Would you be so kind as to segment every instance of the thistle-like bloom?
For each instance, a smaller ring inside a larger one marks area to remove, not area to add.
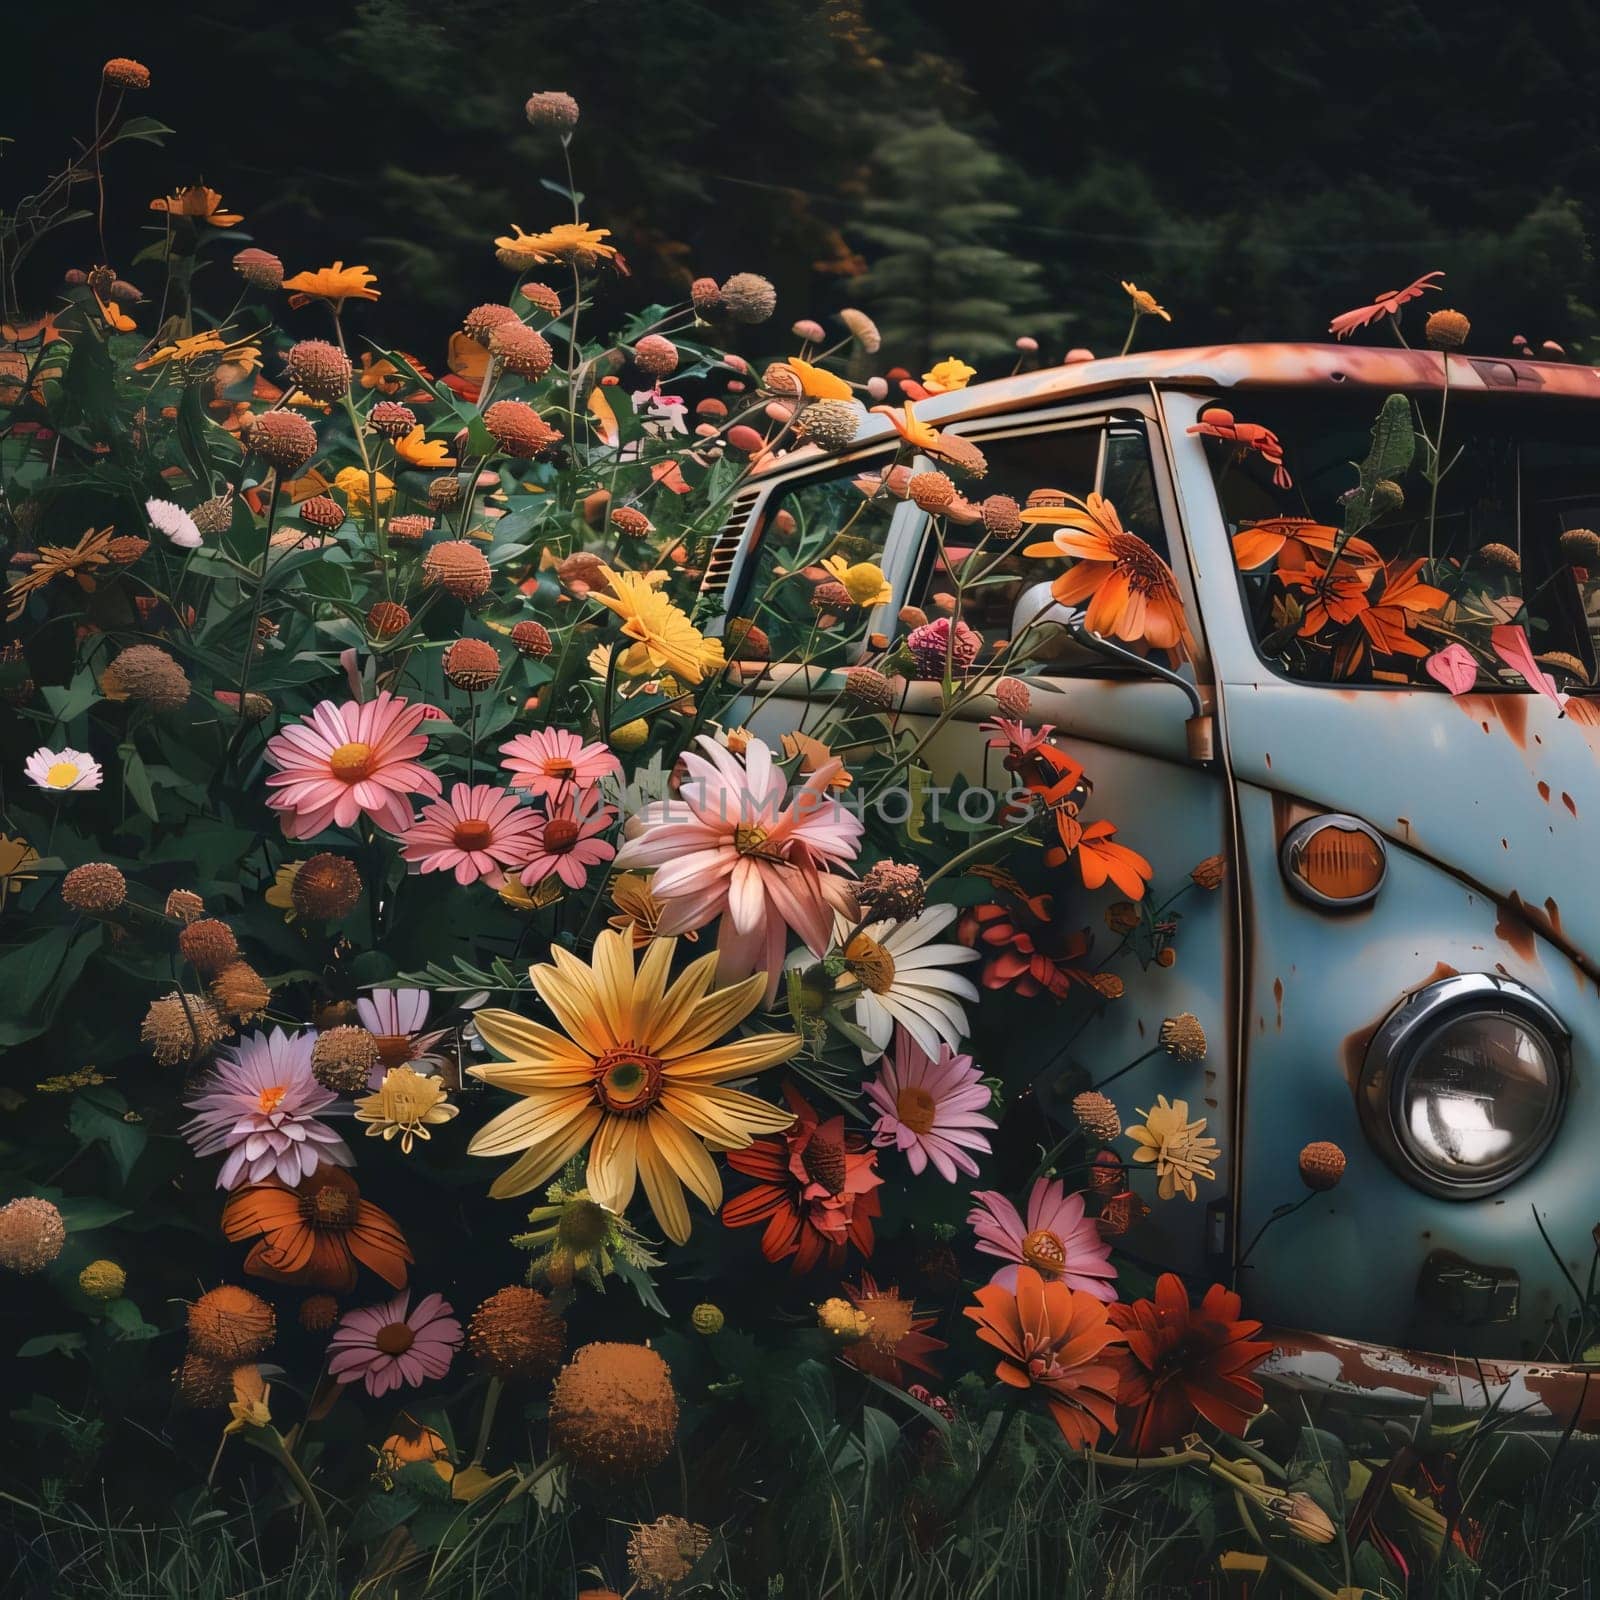
[[[1085,1209],[1081,1194],[1066,1194],[1061,1180],[1041,1176],[1033,1185],[1027,1204],[1026,1222],[1006,1196],[994,1191],[973,1192],[976,1204],[966,1219],[976,1236],[978,1252],[1001,1258],[1007,1264],[995,1272],[990,1282],[1014,1290],[1020,1268],[1027,1267],[1048,1281],[1062,1281],[1069,1287],[1107,1302],[1115,1300],[1116,1269],[1109,1260],[1111,1247]]]
[[[320,702],[307,720],[286,727],[266,744],[267,759],[278,770],[266,780],[276,792],[267,803],[280,814],[286,838],[307,839],[331,826],[348,827],[364,814],[389,832],[403,833],[412,823],[411,793],[437,798],[442,790],[439,778],[416,760],[426,748],[428,735],[416,732],[430,711],[424,703],[411,704],[384,691],[368,702]]]
[[[510,787],[557,802],[590,792],[605,778],[621,776],[621,762],[603,743],[583,740],[579,734],[560,728],[543,728],[516,735],[500,747],[501,767],[509,773]]]
[[[376,1398],[402,1385],[419,1386],[428,1379],[446,1376],[464,1333],[449,1304],[436,1294],[427,1295],[412,1309],[409,1291],[403,1290],[387,1303],[346,1312],[330,1339],[329,1375],[342,1385],[363,1381],[368,1393]]]
[[[719,916],[718,951],[724,978],[764,972],[767,1004],[776,994],[791,928],[817,957],[826,951],[835,913],[850,907],[850,887],[837,873],[855,859],[863,829],[860,819],[829,798],[829,784],[842,763],[830,761],[817,768],[792,795],[765,742],[751,737],[743,759],[704,735],[697,741],[705,754],[686,753],[682,759],[690,777],[681,785],[678,799],[648,804],[638,817],[639,832],[618,851],[617,867],[655,867],[650,893],[663,905],[658,931],[669,935],[700,929]]]
[[[984,1111],[992,1098],[970,1056],[955,1054],[943,1043],[936,1058],[928,1056],[904,1030],[897,1031],[892,1057],[885,1056],[878,1077],[864,1086],[867,1098],[879,1113],[872,1140],[879,1147],[893,1145],[904,1152],[913,1175],[922,1173],[930,1161],[945,1181],[954,1183],[959,1173],[976,1177],[979,1167],[969,1152],[989,1153],[991,1147],[982,1130],[998,1126]]]
[[[490,1188],[496,1198],[522,1194],[548,1179],[581,1149],[590,1148],[585,1186],[602,1205],[621,1214],[641,1180],[653,1212],[668,1237],[681,1244],[691,1232],[685,1185],[712,1211],[722,1202],[721,1177],[707,1150],[742,1150],[757,1134],[777,1132],[793,1122],[793,1113],[723,1085],[793,1057],[802,1044],[794,1034],[759,1033],[716,1044],[760,1005],[764,981],[756,976],[728,988],[712,989],[716,957],[702,957],[668,985],[676,940],[658,939],[645,951],[636,971],[632,938],[609,928],[597,937],[591,966],[556,945],[553,964],[532,967],[533,988],[553,1013],[561,1032],[502,1010],[480,1010],[474,1020],[481,1038],[509,1061],[470,1068],[473,1075],[523,1097],[477,1132],[468,1153],[485,1156],[523,1152]]]
[[[403,859],[415,864],[421,872],[452,871],[458,884],[465,886],[487,877],[499,878],[507,868],[521,868],[529,858],[540,818],[513,795],[492,784],[471,785],[456,783],[448,798],[423,806],[421,817],[400,835]]]
[[[224,1190],[272,1179],[291,1187],[326,1163],[349,1167],[355,1160],[344,1140],[315,1115],[335,1103],[336,1095],[316,1081],[310,1061],[316,1037],[311,1031],[292,1036],[278,1029],[247,1036],[219,1056],[216,1068],[197,1095],[185,1103],[197,1113],[182,1129],[199,1156],[228,1152],[217,1181]]]

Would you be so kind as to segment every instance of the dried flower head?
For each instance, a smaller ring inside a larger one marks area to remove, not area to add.
[[[811,608],[820,614],[838,614],[849,610],[852,605],[850,593],[841,582],[830,579],[819,584],[814,588],[810,597]]]
[[[509,455],[521,459],[532,459],[540,456],[561,440],[562,434],[545,423],[533,406],[518,400],[501,400],[490,404],[482,414],[482,420],[500,448]]]
[[[190,681],[184,670],[172,656],[156,645],[138,644],[123,650],[112,662],[103,675],[102,686],[110,694],[135,700],[149,705],[157,710],[175,710],[186,704],[192,691]]]
[[[1510,546],[1497,542],[1483,544],[1476,552],[1479,559],[1490,565],[1514,573],[1520,573],[1522,569],[1522,559],[1518,551]]]
[[[539,660],[549,655],[553,648],[553,642],[546,626],[535,620],[525,620],[514,624],[510,636],[513,644],[519,654],[528,659]]]
[[[392,544],[403,545],[420,544],[435,527],[434,518],[421,514],[405,514],[390,518],[385,533]],[[424,580],[428,581],[428,570],[425,562],[423,570]]]
[[[542,1383],[553,1377],[561,1363],[567,1327],[544,1294],[530,1287],[511,1286],[494,1293],[480,1305],[470,1321],[467,1340],[468,1348],[486,1370],[503,1380],[520,1379]]]
[[[723,639],[725,658],[730,661],[764,662],[771,659],[771,642],[769,636],[749,618],[732,618],[726,626]]]
[[[745,272],[732,275],[721,284],[720,291],[721,304],[735,321],[749,325],[754,325],[767,321],[776,310],[777,294],[771,282],[761,275]]]
[[[701,1302],[694,1307],[691,1314],[691,1325],[697,1333],[705,1337],[713,1336],[721,1331],[725,1325],[725,1315],[719,1307],[709,1302]]]
[[[667,1513],[651,1523],[636,1526],[627,1544],[629,1569],[640,1589],[646,1592],[670,1595],[692,1572],[711,1544],[711,1531],[699,1524]]]
[[[1207,1051],[1207,1039],[1202,1025],[1192,1013],[1184,1012],[1163,1020],[1159,1032],[1159,1043],[1168,1055],[1179,1061],[1194,1062],[1204,1059]]]
[[[862,910],[874,919],[888,918],[904,922],[918,916],[926,908],[926,888],[920,869],[913,864],[896,862],[886,859],[875,862],[856,887],[856,899]]]
[[[909,496],[919,508],[930,513],[937,513],[945,509],[956,497],[956,488],[952,479],[942,471],[927,470],[913,474],[908,486]]]
[[[210,992],[219,1010],[235,1022],[247,1022],[260,1019],[265,1015],[271,1000],[271,989],[262,976],[249,963],[236,959],[224,966],[210,984]]]
[[[239,948],[235,935],[227,924],[215,918],[207,918],[190,922],[178,935],[178,947],[184,958],[192,963],[201,974],[210,978],[239,956]]]
[[[281,474],[293,474],[310,461],[318,447],[317,435],[310,422],[295,412],[279,410],[261,413],[251,419],[244,432],[247,446]]]
[[[1191,872],[1190,876],[1193,883],[1198,887],[1208,892],[1213,892],[1220,888],[1225,875],[1226,857],[1220,853],[1203,859]]]
[[[189,1409],[219,1409],[229,1405],[233,1397],[233,1365],[226,1361],[219,1361],[189,1351],[173,1375],[178,1406]]]
[[[877,353],[881,347],[881,334],[875,322],[866,313],[854,308],[845,308],[838,313],[839,319],[867,355]]]
[[[835,451],[846,449],[854,440],[860,429],[864,414],[860,406],[852,400],[831,399],[813,402],[802,409],[795,421],[795,431],[798,436],[824,450]]]
[[[314,400],[329,402],[338,401],[348,392],[353,375],[352,364],[346,355],[334,344],[318,339],[297,341],[290,349],[285,360],[285,375],[291,385],[297,387]]]
[[[143,537],[132,535],[119,535],[111,539],[106,547],[106,554],[113,563],[119,565],[130,565],[144,555],[149,547],[149,541]]]
[[[470,693],[479,693],[493,687],[500,675],[501,660],[493,645],[480,638],[463,637],[453,642],[444,652],[442,666],[445,677],[454,687]]]
[[[1441,309],[1430,314],[1425,323],[1425,336],[1429,344],[1437,349],[1448,350],[1461,348],[1469,337],[1471,326],[1469,319],[1463,314],[1451,309]]]
[[[498,358],[505,370],[516,376],[535,381],[543,377],[551,368],[554,356],[553,349],[544,336],[519,320],[496,325],[491,331],[488,342],[491,353]]]
[[[123,57],[112,57],[104,63],[102,70],[104,80],[115,87],[126,90],[145,90],[151,85],[151,75],[149,69],[135,59]]]
[[[1568,561],[1585,565],[1600,564],[1600,534],[1586,528],[1566,529],[1560,536],[1559,547],[1562,554]]]
[[[422,565],[422,576],[425,585],[439,585],[456,598],[469,603],[482,597],[491,587],[492,575],[487,558],[478,546],[466,540],[447,540],[436,544],[427,552]]]
[[[198,1060],[224,1038],[229,1030],[208,998],[200,995],[175,991],[152,1002],[141,1025],[141,1040],[149,1045],[156,1061],[165,1066]]]
[[[1306,1145],[1300,1152],[1298,1163],[1300,1177],[1307,1188],[1319,1192],[1334,1189],[1342,1179],[1347,1163],[1345,1153],[1338,1145],[1330,1141],[1316,1141]]]
[[[278,256],[264,249],[252,246],[241,250],[234,255],[232,263],[235,271],[252,287],[274,293],[281,288],[284,276],[283,262]]]
[[[58,1257],[65,1244],[66,1234],[65,1222],[58,1208],[49,1200],[35,1196],[22,1196],[0,1206],[0,1267],[25,1275],[41,1271]]]
[[[679,361],[679,350],[670,340],[659,334],[647,334],[636,342],[633,349],[633,358],[636,366],[647,375],[658,378],[670,375],[677,368]]]
[[[1093,1090],[1079,1093],[1072,1101],[1072,1110],[1081,1128],[1095,1139],[1107,1144],[1119,1137],[1123,1128],[1116,1105],[1105,1095]]]
[[[876,710],[886,709],[893,704],[893,690],[891,682],[883,673],[872,667],[860,666],[852,668],[846,675],[845,697],[864,708]]]
[[[253,1359],[269,1346],[275,1333],[275,1314],[270,1304],[257,1294],[240,1286],[222,1285],[204,1294],[188,1308],[187,1321],[189,1344],[192,1351],[213,1360],[237,1362]]]
[[[592,1343],[579,1349],[557,1377],[549,1404],[550,1441],[584,1473],[603,1482],[622,1482],[645,1473],[669,1455],[676,1436],[678,1409],[668,1366],[658,1353],[643,1344]]]
[[[117,1263],[105,1258],[99,1258],[89,1263],[79,1272],[77,1281],[80,1291],[92,1300],[109,1301],[122,1297],[125,1289],[127,1276],[125,1270]]]
[[[613,593],[605,563],[600,556],[591,551],[575,551],[561,560],[556,568],[556,576],[562,584],[579,592]]]
[[[377,602],[369,609],[366,620],[368,630],[374,639],[392,638],[405,630],[410,624],[412,619],[408,608],[396,602],[386,600]]]
[[[578,103],[571,95],[561,91],[537,91],[530,96],[524,107],[527,120],[531,126],[553,130],[561,134],[569,134],[579,121],[580,111]]]
[[[1026,717],[1031,707],[1031,691],[1028,685],[1020,679],[1008,676],[998,679],[993,691],[998,709],[1006,717],[1020,720]]]
[[[291,891],[292,908],[299,916],[312,921],[337,921],[352,912],[361,899],[362,887],[359,871],[348,859],[330,852],[322,852],[301,863],[295,874]]]
[[[519,292],[543,313],[552,318],[558,316],[561,311],[561,301],[558,292],[548,285],[537,282],[526,282],[520,287]]]
[[[456,474],[444,474],[431,480],[428,486],[428,501],[431,509],[441,511],[449,508],[459,501],[461,489],[461,480]]]
[[[994,494],[981,501],[979,508],[982,524],[987,533],[996,538],[1011,539],[1020,534],[1025,526],[1020,517],[1021,508],[1012,496],[1001,494]]]
[[[381,437],[394,441],[406,438],[417,425],[418,420],[414,411],[408,406],[400,402],[391,400],[379,400],[370,409],[367,419],[369,428]]]
[[[333,1294],[314,1294],[301,1303],[298,1314],[300,1325],[309,1332],[322,1332],[332,1328],[339,1315],[339,1302]]]
[[[616,508],[611,515],[612,525],[620,532],[630,537],[642,537],[654,531],[649,517],[637,507],[624,505]]]
[[[127,886],[125,875],[115,866],[108,863],[91,862],[78,866],[67,873],[62,880],[60,891],[64,902],[73,909],[93,913],[105,913],[117,909],[126,900]]]
[[[185,923],[191,922],[204,913],[205,907],[202,897],[191,891],[176,888],[168,894],[164,908],[166,917]]]
[[[320,1033],[312,1047],[312,1072],[320,1084],[338,1094],[349,1095],[364,1089],[374,1072],[381,1065],[381,1051],[376,1037],[363,1026],[341,1025]]]
[[[708,277],[700,277],[693,280],[690,287],[690,299],[696,314],[703,318],[707,318],[715,314],[721,307],[721,290],[715,279]]]

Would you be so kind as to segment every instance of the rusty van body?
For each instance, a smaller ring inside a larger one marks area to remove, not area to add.
[[[1343,683],[1291,676],[1266,657],[1229,537],[1253,509],[1219,491],[1217,444],[1191,429],[1208,406],[1329,444],[1306,471],[1311,493],[1344,485],[1384,398],[1403,393],[1432,415],[1447,391],[1453,426],[1493,436],[1504,481],[1461,515],[1464,537],[1513,543],[1527,558],[1530,591],[1562,530],[1600,527],[1600,369],[1409,350],[1286,344],[1200,348],[1085,362],[972,386],[918,403],[917,417],[980,444],[991,472],[977,493],[1099,489],[1171,561],[1198,644],[1182,684],[1079,655],[1030,669],[1031,722],[1048,722],[1094,780],[1094,807],[1154,863],[1157,889],[1217,852],[1229,863],[1220,893],[1186,897],[1179,960],[1145,973],[1078,1043],[1094,1061],[1118,1064],[1146,1049],[1164,1015],[1194,1011],[1211,1039],[1208,1059],[1190,1066],[1156,1055],[1121,1082],[1119,1103],[1146,1107],[1157,1092],[1185,1096],[1223,1144],[1216,1184],[1195,1204],[1160,1205],[1128,1242],[1141,1259],[1204,1279],[1224,1273],[1277,1209],[1303,1197],[1296,1154],[1308,1141],[1333,1140],[1349,1157],[1344,1182],[1265,1232],[1240,1279],[1249,1311],[1266,1319],[1279,1344],[1266,1372],[1276,1382],[1472,1408],[1492,1399],[1547,1426],[1600,1427],[1600,1380],[1591,1385],[1572,1332],[1600,1221],[1600,725],[1516,685],[1454,696],[1432,681]],[[874,414],[842,457],[804,447],[773,460],[739,496],[706,578],[737,616],[780,508],[825,516],[838,484],[891,458],[899,438]],[[897,500],[871,536],[895,593],[873,625],[892,634],[900,605],[927,603],[937,579],[918,508]],[[820,669],[772,664],[752,726],[775,739],[825,687]],[[936,778],[982,765],[986,697],[928,745]],[[1304,851],[1356,858],[1359,893],[1323,895],[1299,868]],[[1560,641],[1593,684],[1600,619],[1580,606]],[[998,638],[1029,599],[1022,579],[982,598]],[[911,684],[903,716],[933,718],[940,686]]]

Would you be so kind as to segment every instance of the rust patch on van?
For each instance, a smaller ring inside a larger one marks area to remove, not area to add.
[[[1577,807],[1571,795],[1563,790],[1560,798],[1563,804],[1569,811],[1572,816],[1576,819],[1578,815]]]
[[[1537,788],[1541,798],[1545,803],[1549,803],[1551,792],[1550,785],[1546,782],[1542,780],[1537,783]]]
[[[1357,1090],[1367,1051],[1374,1034],[1399,1003],[1409,996],[1438,982],[1458,975],[1460,969],[1443,962],[1438,962],[1427,976],[1419,981],[1402,989],[1396,999],[1385,1007],[1381,1013],[1368,1023],[1344,1037],[1340,1049],[1344,1073],[1352,1092]]]
[[[1480,723],[1485,733],[1491,732],[1491,721],[1497,721],[1510,739],[1520,749],[1526,749],[1527,697],[1514,694],[1481,694],[1469,693],[1454,697],[1454,702]]]
[[[1276,1008],[1276,1024],[1278,1031],[1282,1032],[1283,1022],[1283,1011],[1284,987],[1281,977],[1274,979],[1273,990]]]
[[[1509,946],[1524,962],[1533,962],[1537,957],[1537,941],[1531,924],[1530,909],[1513,890],[1508,899],[1497,901],[1496,937]]]

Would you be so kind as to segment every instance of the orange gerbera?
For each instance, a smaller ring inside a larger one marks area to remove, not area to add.
[[[1033,507],[1020,513],[1024,523],[1057,525],[1050,542],[1028,545],[1023,552],[1030,557],[1076,557],[1076,564],[1053,582],[1052,595],[1064,606],[1088,601],[1087,630],[1184,654],[1192,653],[1194,645],[1172,569],[1144,539],[1123,529],[1114,505],[1096,492],[1085,501],[1069,496],[1065,505]]]
[[[1117,1370],[1105,1353],[1122,1343],[1122,1337],[1109,1320],[1107,1305],[1084,1291],[1072,1289],[1059,1280],[1046,1281],[1033,1267],[1018,1266],[1014,1292],[992,1283],[976,1291],[977,1306],[966,1308],[964,1315],[978,1325],[978,1337],[1002,1353],[995,1374],[1000,1381],[1019,1390],[1038,1388],[1069,1447],[1088,1448],[1116,1424]]]
[[[1306,563],[1308,551],[1315,551],[1327,561],[1343,536],[1340,530],[1305,517],[1281,516],[1261,520],[1242,527],[1232,540],[1236,562],[1241,570],[1252,570],[1283,554],[1285,565],[1298,568]],[[1381,565],[1381,558],[1373,545],[1362,539],[1353,537],[1344,540],[1340,561],[1350,565],[1376,568]]]
[[[589,268],[600,261],[617,258],[617,248],[605,242],[612,230],[593,227],[586,223],[576,222],[558,224],[540,233],[530,234],[514,223],[512,235],[496,237],[495,245],[522,268],[558,260]]]
[[[283,281],[282,288],[292,294],[291,305],[301,305],[310,299],[326,300],[337,310],[350,298],[374,301],[380,297],[380,291],[371,286],[376,283],[376,276],[364,264],[347,267],[337,259],[331,266],[303,271]]]
[[[222,197],[219,192],[204,186],[195,185],[181,188],[172,195],[152,200],[149,209],[176,217],[183,217],[205,222],[220,228],[233,227],[243,220],[243,215],[222,210]]]
[[[358,1261],[398,1289],[406,1286],[408,1265],[414,1258],[398,1225],[385,1211],[360,1197],[356,1183],[341,1169],[324,1164],[292,1189],[274,1182],[244,1188],[230,1200],[222,1214],[222,1229],[229,1241],[257,1238],[244,1263],[245,1272],[276,1282],[293,1283],[343,1294],[355,1288]]]

